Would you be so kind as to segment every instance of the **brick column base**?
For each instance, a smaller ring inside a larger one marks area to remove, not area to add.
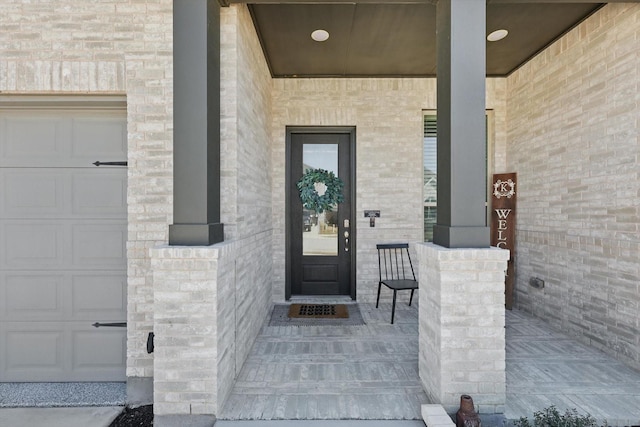
[[[155,336],[154,365],[154,413],[160,426],[207,426],[212,424],[233,384],[234,376],[233,325],[223,319],[224,311],[220,306],[229,305],[230,295],[233,291],[235,261],[234,244],[224,243],[205,247],[163,246],[151,250],[154,290],[154,332]]]
[[[509,251],[495,248],[479,249],[450,249],[427,243],[417,245],[420,275],[419,330],[419,374],[425,391],[432,401],[443,405],[447,412],[454,413],[458,410],[462,393],[471,395],[479,413],[488,414],[503,414],[506,397],[506,387],[504,282]]]

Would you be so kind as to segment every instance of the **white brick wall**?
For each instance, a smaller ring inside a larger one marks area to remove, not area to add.
[[[246,358],[271,306],[271,285],[273,272],[271,254],[271,238],[273,226],[271,222],[271,148],[269,142],[269,123],[271,115],[271,91],[272,81],[248,9],[244,4],[221,9],[222,80],[221,85],[221,115],[222,207],[221,218],[225,228],[225,240],[238,241],[237,257],[235,261],[235,309],[220,319],[235,319],[236,323],[233,337],[235,349],[232,372],[240,369]]]
[[[639,124],[640,108],[640,42],[640,4],[608,4],[508,78],[507,102],[508,124],[507,171],[518,172],[517,266],[516,305],[545,319],[555,326],[613,355],[635,367],[640,368],[640,179],[638,165],[640,154]],[[545,288],[540,290],[527,285],[531,275],[545,279]]]
[[[423,214],[422,191],[423,184],[422,155],[423,134],[422,111],[436,109],[436,79],[397,79],[389,78],[355,79],[276,79],[273,85],[272,117],[273,210],[274,240],[273,252],[274,268],[274,301],[284,300],[285,284],[285,219],[282,214],[285,210],[285,126],[356,126],[356,187],[355,216],[357,223],[357,299],[363,301],[374,301],[377,287],[377,263],[375,243],[399,241],[417,242],[423,240]],[[505,126],[504,95],[506,86],[503,79],[487,79],[487,108],[493,109],[496,125]],[[375,228],[371,228],[363,213],[367,209],[381,210],[381,218],[377,219]],[[501,151],[505,145],[505,129],[496,129],[495,145]],[[504,155],[496,154],[495,165],[504,165]]]
[[[146,338],[153,325],[153,295],[148,249],[167,240],[167,225],[171,222],[172,200],[172,0],[67,0],[32,2],[20,0],[3,0],[0,4],[0,94],[126,94],[128,129],[128,204],[129,232],[127,248],[128,262],[128,352],[127,375],[145,377],[153,375],[152,357],[146,353]]]
[[[222,220],[225,225],[225,235],[227,239],[252,235],[271,229],[271,147],[268,143],[271,114],[271,91],[272,81],[248,9],[243,6],[233,6],[221,9],[222,64],[221,68],[222,92],[222,192]]]
[[[417,245],[420,275],[428,285],[421,288],[419,306],[419,374],[428,396],[445,407],[447,413],[457,412],[462,394],[470,394],[479,412],[488,414],[503,413],[506,400],[506,374],[504,280],[509,252],[501,249],[449,249],[428,243]]]

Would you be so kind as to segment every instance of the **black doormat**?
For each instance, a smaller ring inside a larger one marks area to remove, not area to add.
[[[348,310],[345,304],[291,304],[288,316],[290,318],[323,318],[327,319],[344,318],[348,318],[349,316]]]
[[[309,306],[314,304],[275,304],[270,317],[269,326],[356,326],[365,324],[357,304],[336,304],[336,309],[341,305],[346,309],[346,317],[316,317],[303,315],[299,317],[290,317],[289,314],[291,310],[300,312],[299,309],[291,308],[295,306],[305,305]],[[314,308],[306,308],[305,311],[311,313],[316,309]]]

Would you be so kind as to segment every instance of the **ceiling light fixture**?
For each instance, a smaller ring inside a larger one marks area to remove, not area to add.
[[[317,29],[311,33],[311,38],[316,41],[318,42],[322,42],[326,41],[329,37],[329,33],[325,30],[321,29]]]
[[[492,42],[501,40],[505,38],[508,34],[508,30],[504,29],[499,29],[492,32],[487,36],[487,40]]]

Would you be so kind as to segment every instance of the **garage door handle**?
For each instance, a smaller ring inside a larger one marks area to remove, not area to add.
[[[127,161],[123,161],[105,162],[97,161],[92,164],[98,167],[99,166],[107,165],[110,166],[128,166],[128,162]]]
[[[127,325],[127,323],[125,322],[109,323],[101,323],[97,322],[91,325],[97,328],[102,327],[126,327]]]

